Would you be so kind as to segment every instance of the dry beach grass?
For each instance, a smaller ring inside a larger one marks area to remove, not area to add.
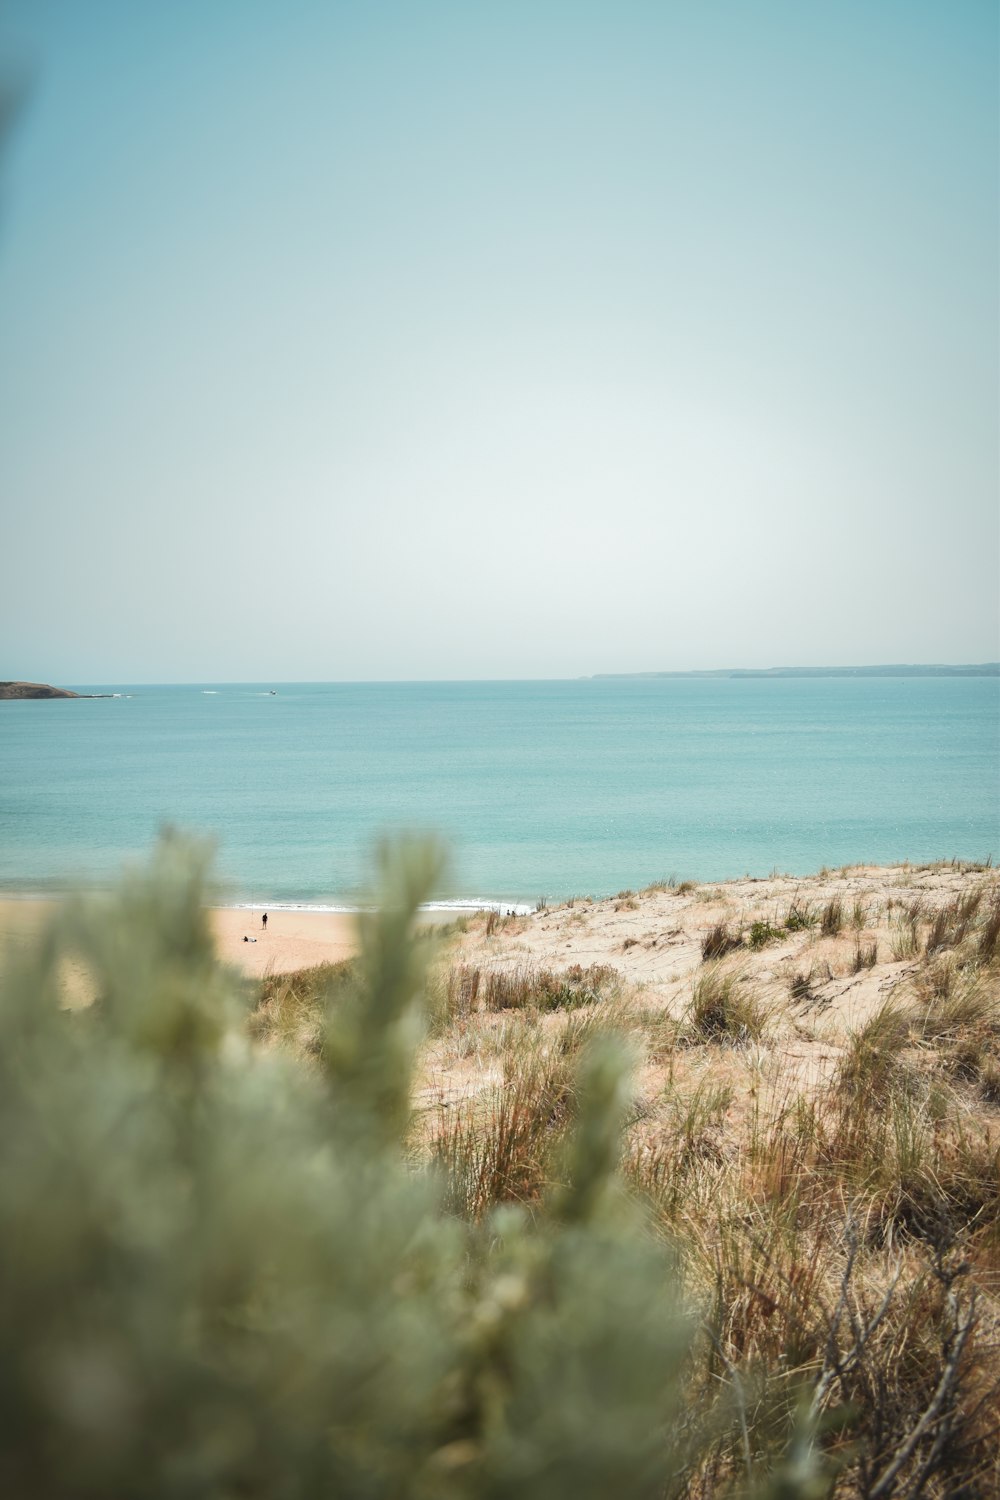
[[[704,1454],[689,1492],[708,1495],[760,1461],[796,1406],[827,1430],[826,1447],[839,1466],[834,1493],[869,1497],[996,1494],[1000,1299],[1000,881],[992,869],[951,863],[924,867],[852,868],[800,879],[742,880],[708,888],[662,884],[602,900],[579,899],[514,919],[482,914],[459,923],[430,977],[431,1031],[419,1055],[410,1140],[413,1154],[438,1164],[451,1212],[475,1223],[511,1202],[533,1212],[564,1190],[576,1105],[576,1064],[594,1035],[613,1032],[629,1050],[633,1083],[620,1154],[621,1177],[674,1253],[700,1325],[688,1391],[727,1435]]]

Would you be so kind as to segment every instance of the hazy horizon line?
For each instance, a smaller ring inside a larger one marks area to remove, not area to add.
[[[208,677],[200,678],[98,679],[38,684],[64,687],[69,690],[84,687],[109,686],[114,682],[131,687],[177,686],[264,686],[433,684],[451,682],[562,682],[603,680],[621,678],[724,677],[728,676],[757,677],[782,675],[801,676],[823,675],[928,674],[1000,676],[1000,661],[988,660],[981,662],[900,662],[860,664],[829,663],[803,666],[783,665],[764,667],[744,667],[637,669],[551,676],[419,677],[297,678],[240,678]],[[37,681],[13,678],[6,681]]]

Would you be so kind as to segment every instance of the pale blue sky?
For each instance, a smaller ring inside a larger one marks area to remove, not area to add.
[[[6,557],[0,603],[0,675],[68,682],[558,676],[659,668],[994,659],[998,657],[998,11],[984,0],[751,3],[349,3],[20,1],[0,8],[0,55],[32,77],[29,99],[4,161],[0,231],[0,478]]]

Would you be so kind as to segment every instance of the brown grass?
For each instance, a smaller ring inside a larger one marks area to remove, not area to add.
[[[740,947],[743,939],[742,929],[736,928],[731,929],[726,922],[718,922],[711,927],[702,941],[701,952],[704,961],[713,961]]]
[[[855,942],[852,972],[857,973],[865,970],[874,968],[877,962],[878,948],[877,939],[873,938],[869,943],[863,943],[859,935]]]
[[[840,933],[844,925],[844,914],[843,903],[840,898],[832,898],[823,909],[820,919],[820,931],[822,935],[827,937],[836,936]]]
[[[688,1028],[694,1037],[709,1040],[723,1040],[736,1043],[760,1040],[765,1032],[767,1020],[766,1013],[753,994],[741,969],[729,967],[717,962],[705,968],[696,981],[687,1015]]]
[[[281,1047],[314,1055],[321,1047],[323,1019],[327,1007],[350,988],[355,972],[355,960],[350,959],[286,974],[269,975],[261,982],[256,1003],[248,1018],[248,1027],[251,1037],[265,1045]]]
[[[445,1013],[449,1021],[467,1017],[475,1012],[534,1009],[544,1012],[597,1004],[614,996],[620,987],[621,978],[617,970],[607,965],[572,965],[561,971],[526,964],[504,967],[459,964],[449,970],[446,981]]]
[[[443,1176],[444,1198],[448,1211],[477,1222],[499,1203],[516,1203],[530,1207],[557,1181],[556,1163],[574,1112],[574,1071],[570,1061],[577,1049],[573,1044],[549,1047],[538,1037],[524,1033],[504,1056],[502,1084],[483,1096],[477,1096],[449,1108],[442,1107],[432,1131],[431,1157]]]
[[[576,1062],[589,1039],[610,1024],[637,1050],[636,1097],[623,1144],[621,1177],[655,1233],[670,1242],[701,1330],[690,1372],[690,1403],[714,1435],[692,1469],[678,1480],[677,1500],[702,1500],[755,1488],[776,1496],[769,1467],[806,1411],[821,1425],[816,1443],[834,1465],[824,1494],[868,1500],[977,1500],[1000,1492],[996,1436],[1000,1405],[1000,903],[985,880],[956,891],[881,905],[879,891],[812,904],[800,892],[757,950],[731,916],[704,935],[703,962],[673,980],[667,994],[630,992],[610,965],[549,967],[468,945],[469,958],[441,971],[441,1027],[434,1045],[464,1071],[465,1093],[441,1096],[422,1117],[418,1149],[434,1157],[448,1212],[483,1224],[495,1206],[516,1202],[530,1212],[564,1185],[566,1139],[577,1109]],[[789,945],[782,957],[766,950],[777,935]],[[811,955],[816,938],[836,939],[843,940]]]

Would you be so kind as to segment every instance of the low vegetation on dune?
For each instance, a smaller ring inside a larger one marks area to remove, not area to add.
[[[567,1142],[576,1126],[573,1058],[599,1028],[617,1036],[630,1058],[634,1092],[624,1120],[618,1174],[630,1201],[669,1251],[693,1329],[683,1373],[686,1405],[699,1413],[701,1447],[684,1480],[688,1495],[744,1493],[783,1453],[805,1451],[826,1464],[809,1479],[810,1493],[849,1496],[990,1496],[998,1491],[1000,1195],[1000,883],[984,869],[958,871],[956,894],[916,897],[897,875],[887,891],[817,896],[801,890],[769,909],[701,915],[701,893],[688,890],[694,925],[679,926],[673,884],[649,887],[640,899],[663,898],[656,918],[633,917],[622,893],[588,912],[587,936],[575,937],[576,911],[550,909],[539,919],[550,936],[532,946],[524,927],[509,945],[471,927],[443,965],[446,985],[497,975],[497,995],[516,982],[516,1003],[504,1014],[453,1008],[449,1025],[426,1051],[423,1071],[439,1090],[416,1132],[422,1148],[444,1167],[453,1211],[476,1223],[512,1201],[536,1215],[565,1188]],[[595,967],[616,943],[624,964],[670,940],[688,959],[682,975],[660,984],[624,976],[569,1017],[552,1013],[553,955],[587,953]]]
[[[475,1013],[530,1009],[540,1011],[566,1010],[597,1003],[618,987],[619,977],[611,966],[573,964],[561,971],[524,965],[500,969],[477,965],[462,965],[449,969],[445,986],[444,1007],[440,1020],[446,1023],[466,1018]]]
[[[364,919],[358,959],[252,985],[216,963],[203,911],[205,867],[193,847],[169,839],[110,907],[77,902],[62,913],[32,956],[7,966],[0,996],[0,1252],[6,1352],[0,1473],[7,1494],[428,1497],[752,1497],[970,1500],[997,1494],[1000,1403],[1000,888],[990,871],[956,871],[947,890],[770,890],[762,902],[670,883],[522,918],[465,920],[443,937],[414,927],[440,866],[434,849],[406,843],[380,853],[380,906]],[[63,1006],[66,961],[87,967],[97,999],[87,1010]]]

